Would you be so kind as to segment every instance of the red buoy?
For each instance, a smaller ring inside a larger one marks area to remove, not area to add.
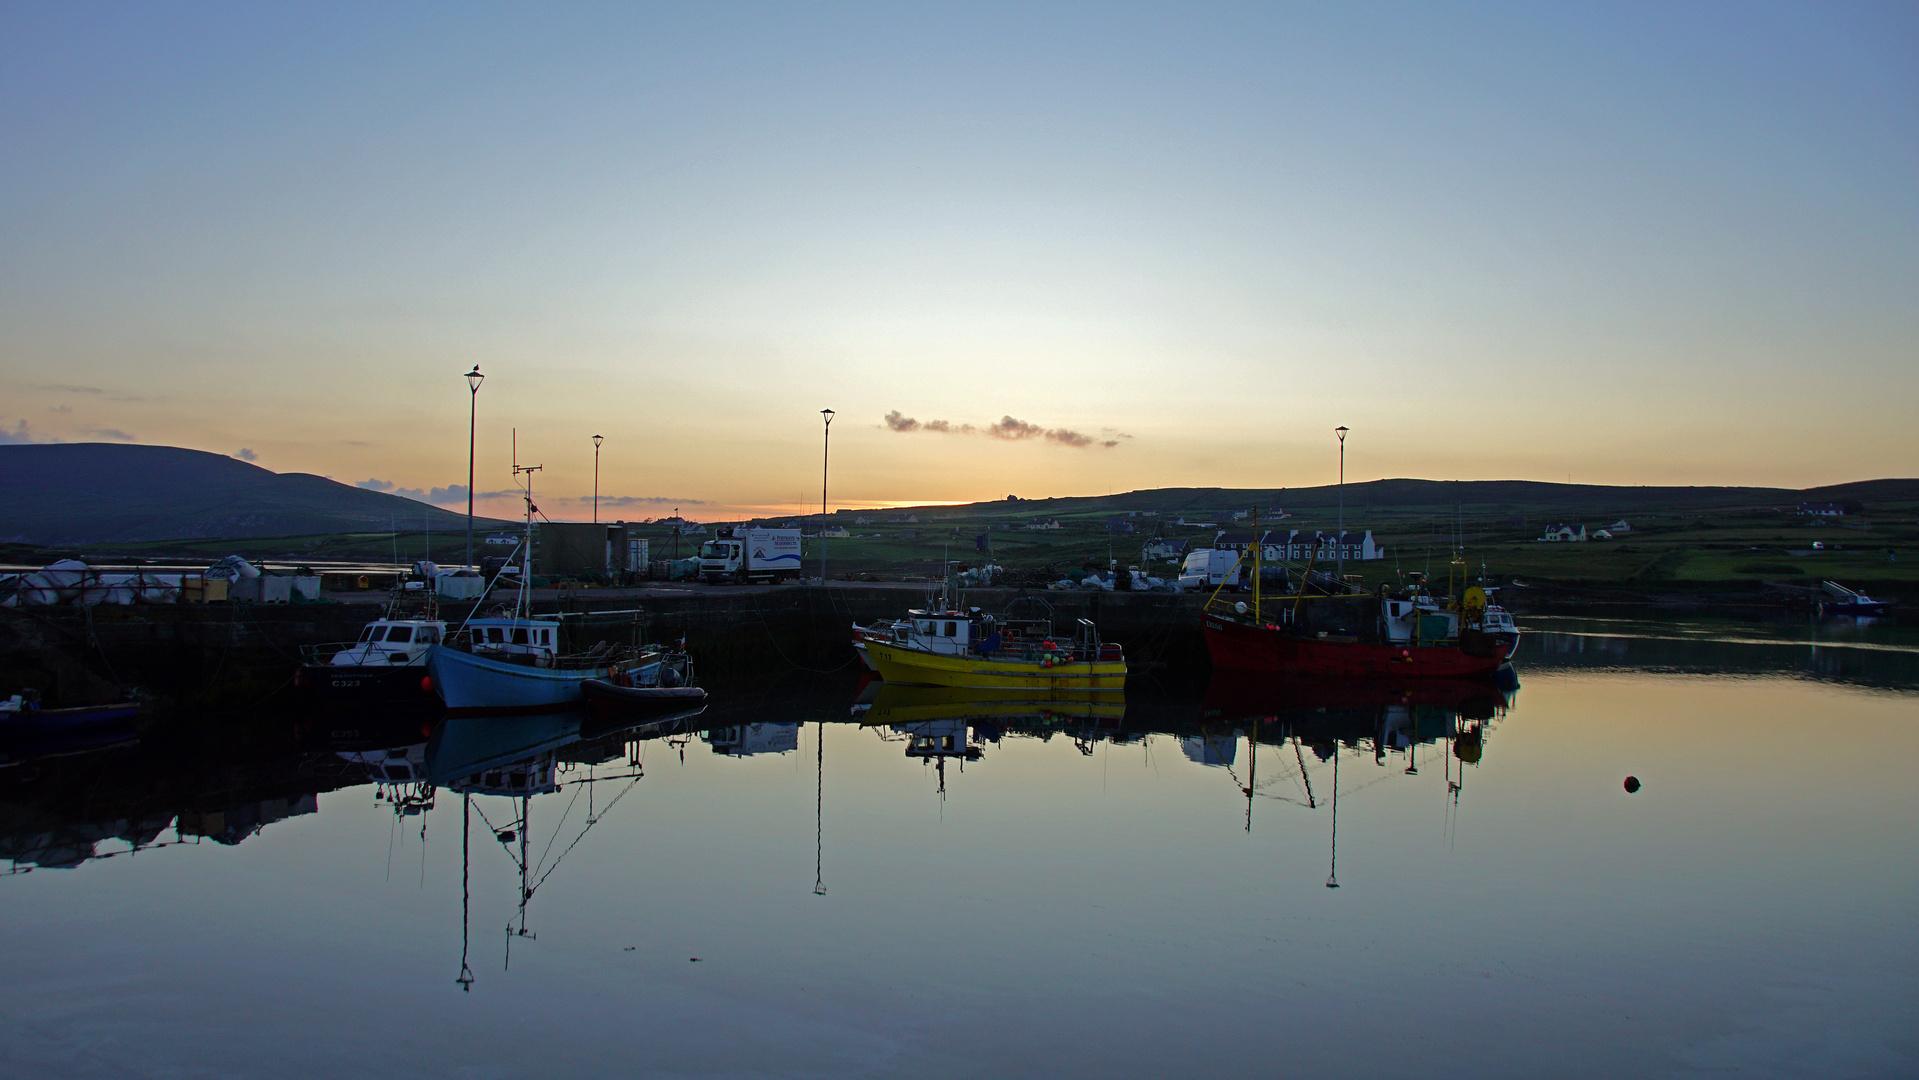
[[[432,692],[433,686],[431,675],[427,675],[422,677],[420,685],[422,690],[426,692]]]

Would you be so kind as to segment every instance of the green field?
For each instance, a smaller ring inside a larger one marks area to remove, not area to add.
[[[1381,499],[1383,484],[1349,487],[1344,520],[1349,531],[1371,530],[1387,558],[1347,567],[1370,581],[1390,580],[1404,570],[1442,573],[1456,546],[1472,568],[1502,580],[1624,592],[1733,591],[1771,585],[1810,587],[1827,578],[1866,590],[1919,599],[1919,484],[1876,481],[1881,495],[1836,521],[1796,513],[1796,502],[1738,503],[1739,489],[1702,489],[1691,506],[1680,489],[1664,489],[1652,506],[1633,506],[1635,488],[1582,488],[1549,500],[1450,505]],[[828,570],[834,578],[936,578],[946,564],[965,569],[987,561],[975,538],[989,536],[992,560],[1035,585],[1082,567],[1137,566],[1164,577],[1176,572],[1175,563],[1143,561],[1141,546],[1161,536],[1206,546],[1218,530],[1174,524],[1180,518],[1213,520],[1230,532],[1250,535],[1252,519],[1232,520],[1232,510],[1259,506],[1261,529],[1334,530],[1340,511],[1325,489],[1293,493],[1183,489],[1089,498],[1033,500],[834,514],[834,522],[854,535],[827,540]],[[212,560],[233,553],[284,566],[310,562],[407,563],[429,555],[426,534],[414,531],[126,544],[64,552],[19,548],[0,549],[0,559],[34,566],[67,553],[99,562]],[[1623,516],[1632,530],[1610,540],[1547,544],[1536,539],[1549,524],[1584,525],[1590,534]],[[676,537],[666,525],[628,523],[629,535],[649,538],[654,559],[673,557]],[[435,532],[429,557],[450,565],[463,560],[463,532]],[[1130,512],[1131,535],[1109,533],[1109,522]],[[819,558],[819,539],[804,543],[809,574]],[[696,554],[699,537],[678,538],[680,557]],[[1027,530],[1034,521],[1058,521],[1058,530]],[[1444,493],[1448,487],[1419,481],[1422,492]]]

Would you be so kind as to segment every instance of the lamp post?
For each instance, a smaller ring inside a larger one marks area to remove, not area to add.
[[[1345,583],[1343,572],[1344,528],[1343,523],[1343,475],[1344,443],[1349,429],[1343,425],[1335,429],[1339,442],[1339,481],[1338,496],[1339,500],[1338,523],[1338,534],[1336,538],[1336,570],[1343,590]]]
[[[602,435],[594,434],[591,438],[593,442],[595,451],[593,508],[593,523],[598,524],[597,508],[599,489],[599,472],[600,450],[603,439]]]
[[[835,415],[835,411],[829,408],[820,411],[824,421],[823,452],[821,538],[821,582],[823,588],[827,580],[826,541],[827,513],[827,488],[828,466],[830,462],[830,425]]]
[[[465,376],[470,388],[469,469],[465,564],[469,569],[474,565],[472,548],[473,522],[474,515],[473,504],[475,434],[477,410],[477,393],[484,378],[476,364]]]

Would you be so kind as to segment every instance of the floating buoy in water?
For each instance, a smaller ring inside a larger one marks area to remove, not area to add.
[[[432,677],[430,675],[422,677],[420,684],[422,691],[429,692],[433,690]]]
[[[1636,776],[1628,776],[1625,780],[1623,786],[1625,791],[1630,794],[1635,793],[1642,787],[1641,783]]]

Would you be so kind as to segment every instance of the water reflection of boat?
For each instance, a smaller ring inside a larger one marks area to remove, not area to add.
[[[1341,887],[1337,875],[1338,802],[1343,794],[1339,766],[1346,757],[1368,758],[1376,770],[1396,755],[1404,766],[1386,776],[1418,777],[1420,746],[1440,746],[1449,797],[1447,829],[1452,829],[1467,767],[1480,763],[1491,726],[1512,702],[1511,689],[1455,680],[1386,683],[1262,678],[1217,671],[1201,706],[1201,734],[1184,741],[1188,757],[1201,764],[1224,768],[1245,801],[1245,829],[1252,830],[1256,797],[1267,797],[1313,809],[1330,809],[1328,889]],[[1262,746],[1278,750],[1279,770],[1262,778],[1259,759]],[[1237,745],[1243,739],[1247,750],[1244,777],[1237,772]]]
[[[905,686],[883,683],[862,715],[866,724],[908,724],[931,720],[966,719],[996,722],[1001,726],[1025,723],[1056,726],[1076,720],[1121,720],[1126,706],[1123,690],[1051,690],[1041,687],[1010,689]]]
[[[469,963],[472,835],[476,815],[518,872],[517,906],[507,926],[507,964],[513,939],[536,936],[527,928],[528,905],[537,892],[586,836],[643,776],[639,747],[646,741],[678,733],[703,710],[697,708],[635,724],[592,718],[584,710],[509,717],[448,717],[429,741],[426,757],[430,777],[462,797],[462,955],[457,984],[468,990],[475,979]],[[532,834],[534,797],[560,792],[572,785],[576,794],[563,804],[550,837],[536,846]],[[496,820],[476,798],[505,798],[510,816]],[[583,790],[586,795],[584,814],[571,840],[561,842]],[[610,797],[599,797],[597,785],[617,784]]]

